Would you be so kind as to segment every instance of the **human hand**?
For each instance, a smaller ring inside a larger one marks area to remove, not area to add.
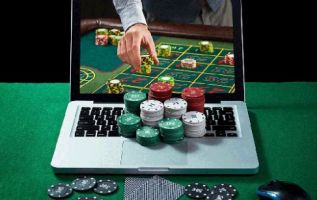
[[[149,54],[152,58],[155,64],[159,63],[156,52],[154,43],[150,32],[145,24],[136,24],[131,27],[128,30],[124,36],[123,36],[118,45],[117,54],[120,59],[125,63],[132,65],[135,69],[141,66],[141,59],[140,50],[141,46],[146,49]]]

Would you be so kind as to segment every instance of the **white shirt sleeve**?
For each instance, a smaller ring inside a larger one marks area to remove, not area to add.
[[[141,23],[146,24],[146,21],[143,12],[142,4],[141,0],[113,0],[114,5],[121,19],[122,24],[125,31],[131,26],[137,23]]]

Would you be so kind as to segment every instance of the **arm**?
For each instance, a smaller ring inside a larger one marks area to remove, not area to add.
[[[142,8],[142,4],[141,0],[113,0],[116,9],[121,19],[123,27],[126,32],[124,36],[120,41],[118,46],[117,53],[118,57],[124,62],[133,66],[134,67],[139,67],[141,64],[140,47],[142,46],[147,49],[148,52],[151,56],[156,64],[158,64],[158,59],[156,55],[155,46],[151,34],[148,29],[146,23],[145,18],[143,14]]]

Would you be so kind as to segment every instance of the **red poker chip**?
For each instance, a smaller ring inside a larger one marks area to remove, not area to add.
[[[185,97],[194,98],[198,98],[202,96],[204,96],[204,92],[203,88],[197,87],[189,87],[184,89],[183,89],[182,93]]]
[[[169,83],[157,82],[156,83],[152,83],[150,87],[150,90],[154,93],[168,93],[173,90],[171,89],[173,88]]]

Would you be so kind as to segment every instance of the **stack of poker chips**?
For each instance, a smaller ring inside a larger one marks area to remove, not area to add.
[[[111,29],[110,31],[109,29],[108,36],[109,34],[109,39],[112,45],[117,46],[123,35],[122,36],[122,32],[119,31],[121,30],[115,29]]]
[[[139,116],[140,114],[140,104],[144,101],[146,100],[146,94],[140,91],[134,91],[136,90],[129,92],[127,92],[124,96],[125,112],[128,113],[132,113]]]
[[[163,102],[168,99],[171,98],[172,94],[172,88],[173,88],[169,83],[157,82],[150,85],[150,90],[148,95],[148,99],[151,100],[157,100]]]
[[[181,96],[188,104],[187,109],[187,111],[193,111],[204,112],[205,96],[204,91],[202,88],[198,87],[190,87],[183,89]]]
[[[159,132],[158,130],[148,126],[144,126],[137,129],[136,134],[136,141],[140,144],[144,146],[152,146],[158,144],[160,140],[159,136]]]
[[[166,143],[172,144],[177,143],[183,140],[184,138],[184,130],[182,121],[178,120],[180,119],[170,118],[165,118],[159,122],[159,128],[162,141]]]
[[[169,45],[163,44],[159,46],[158,49],[157,54],[158,52],[158,56],[165,57],[170,57],[171,55],[171,46]]]
[[[181,68],[192,69],[196,69],[197,65],[196,64],[196,60],[191,58],[186,58],[182,60],[181,61]]]
[[[205,130],[206,124],[206,118],[204,114],[200,112],[193,111],[185,113],[182,117],[182,120],[184,124],[185,134],[188,137],[203,137],[206,133],[206,128]]]
[[[176,85],[175,84],[175,81],[173,77],[171,76],[161,76],[158,78],[158,82],[168,83],[172,86]]]
[[[165,118],[175,118],[179,119],[183,116],[182,115],[186,113],[187,109],[187,103],[184,99],[178,98],[170,98],[164,102],[164,114]]]
[[[106,46],[108,43],[108,30],[104,28],[98,28],[100,29],[96,29],[95,34],[95,45]]]
[[[152,68],[151,67],[154,63],[153,58],[152,60],[151,56],[147,55],[142,55],[141,58],[141,67],[138,67],[135,72],[139,74],[143,74],[150,75],[152,70],[151,70]]]
[[[141,111],[140,116],[144,125],[153,127],[157,127],[160,120],[162,120],[164,116],[164,105],[160,101],[154,100],[146,100],[141,103],[140,108]]]
[[[119,94],[124,92],[124,90],[122,82],[118,79],[111,79],[113,80],[109,80],[107,81],[107,85],[108,93],[111,94]]]
[[[224,59],[219,61],[218,64],[222,65],[223,64],[228,65],[232,65],[233,67],[235,63],[234,60],[234,54],[228,53],[229,54],[225,55]]]
[[[136,131],[140,126],[141,128],[141,120],[138,116],[131,113],[127,113],[120,116],[119,116],[117,120],[119,128],[118,131],[121,136],[130,138],[131,137],[135,137],[136,135]]]
[[[200,51],[200,52],[205,53],[210,53],[214,52],[214,48],[212,43],[209,41],[201,41],[200,43],[199,41]]]

